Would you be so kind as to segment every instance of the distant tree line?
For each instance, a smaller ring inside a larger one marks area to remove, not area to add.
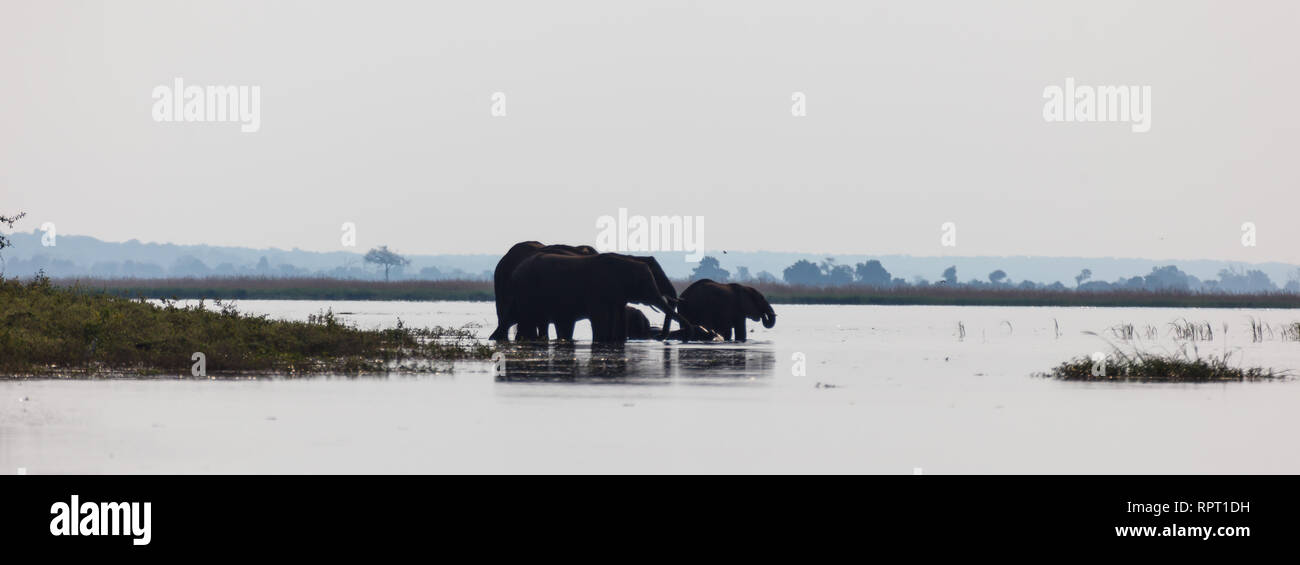
[[[359,261],[355,260],[331,269],[309,269],[286,263],[273,264],[263,255],[257,263],[240,265],[225,261],[212,267],[192,255],[180,256],[172,264],[164,266],[155,263],[129,260],[96,262],[87,267],[72,261],[52,257],[46,254],[38,253],[26,259],[10,257],[3,265],[3,275],[30,274],[43,270],[47,276],[56,278],[91,277],[99,278],[232,277],[296,278],[313,277],[359,280],[491,280],[491,271],[471,273],[458,269],[441,269],[431,266],[415,270],[409,268],[410,260],[390,250],[384,245],[371,250]]]
[[[838,264],[832,257],[817,263],[802,259],[784,269],[781,280],[787,284],[820,287],[854,286],[884,288],[941,286],[988,289],[1050,290],[1061,291],[1071,289],[1059,281],[1044,283],[1027,280],[1015,281],[1002,269],[992,270],[984,279],[974,278],[960,283],[955,265],[947,267],[934,282],[918,276],[910,281],[892,276],[877,259],[851,265]],[[1173,265],[1154,267],[1149,274],[1119,279],[1113,282],[1093,280],[1091,269],[1084,269],[1076,276],[1074,289],[1083,292],[1140,291],[1162,291],[1208,293],[1251,294],[1278,292],[1300,293],[1300,270],[1293,274],[1281,288],[1265,273],[1259,270],[1222,269],[1217,280],[1203,280],[1182,271]],[[722,268],[715,257],[705,256],[692,273],[691,280],[706,278],[721,281],[773,283],[778,281],[771,273],[763,272],[751,277],[746,267],[738,267],[736,276]]]

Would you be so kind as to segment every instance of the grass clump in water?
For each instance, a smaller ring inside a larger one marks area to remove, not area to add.
[[[1039,376],[1070,381],[1118,382],[1240,382],[1284,379],[1290,376],[1288,372],[1256,367],[1240,367],[1230,363],[1230,352],[1220,356],[1201,357],[1182,348],[1178,354],[1148,354],[1137,351],[1126,353],[1117,348],[1113,348],[1113,353],[1106,357],[1105,363],[1100,363],[1091,358],[1077,358],[1066,362]]]
[[[41,274],[26,284],[16,279],[0,279],[0,376],[49,376],[190,375],[196,351],[204,354],[207,374],[268,374],[291,375],[339,373],[432,372],[440,361],[489,358],[493,350],[467,329],[440,328],[406,328],[400,321],[395,329],[365,330],[338,321],[332,312],[312,316],[306,321],[287,321],[238,313],[232,305],[177,307],[174,301],[165,300],[162,306],[73,287],[57,287]]]

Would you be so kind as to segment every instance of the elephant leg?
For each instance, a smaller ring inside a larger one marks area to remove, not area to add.
[[[589,317],[592,330],[592,340],[594,343],[603,342],[608,340],[609,324],[608,313],[605,308],[598,305],[588,305],[587,311],[590,315]]]
[[[497,326],[489,337],[490,340],[501,341],[509,341],[509,332],[511,325],[508,318],[507,312],[509,308],[509,301],[497,296],[496,298]]]
[[[743,342],[747,341],[747,331],[746,320],[743,316],[738,319],[735,325],[736,337],[736,341]]]
[[[503,323],[503,320],[499,319],[498,325],[488,339],[496,341],[509,341],[509,332],[510,326]]]
[[[623,342],[627,341],[627,317],[626,304],[617,304],[613,313],[614,322],[611,328],[611,341],[618,342]]]
[[[545,322],[538,322],[534,317],[518,322],[517,339],[522,340],[545,340],[547,337]]]
[[[556,320],[555,323],[557,339],[571,341],[573,340],[574,328],[577,320],[571,319]]]
[[[617,326],[621,318],[613,306],[608,304],[603,306],[604,318],[605,322],[602,329],[600,340],[605,343],[616,342],[618,334]]]

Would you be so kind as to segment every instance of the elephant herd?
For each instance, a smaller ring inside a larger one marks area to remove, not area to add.
[[[761,293],[752,287],[738,284],[724,284],[705,279],[694,282],[679,296],[673,284],[653,257],[598,252],[589,246],[547,245],[534,241],[517,243],[499,261],[494,272],[494,286],[498,326],[488,339],[508,342],[510,328],[516,325],[516,340],[547,340],[552,324],[559,339],[572,341],[575,323],[583,318],[590,321],[594,342],[621,342],[630,339],[651,339],[656,334],[647,317],[629,304],[641,304],[663,313],[665,317],[657,338],[662,339],[698,340],[709,341],[720,339],[746,341],[746,320],[760,321],[768,329],[775,325],[775,313]],[[678,321],[680,329],[671,331],[672,320]]]

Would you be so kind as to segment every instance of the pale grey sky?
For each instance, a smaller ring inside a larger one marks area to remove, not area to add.
[[[123,240],[336,250],[342,221],[356,222],[360,248],[385,244],[408,253],[499,253],[518,240],[591,243],[597,218],[627,207],[632,213],[705,216],[707,248],[877,254],[1110,256],[1300,262],[1299,175],[1300,3],[1284,1],[1016,2],[122,2],[4,1],[0,16],[0,212],[27,211],[23,232],[54,221],[60,233]],[[247,135],[231,124],[157,123],[151,118],[151,90],[179,76],[191,84],[261,86],[261,130]],[[1144,85],[1152,87],[1152,131],[1135,135],[1126,124],[1045,123],[1042,90],[1068,78],[1087,85]],[[958,247],[940,248],[939,225],[957,222]],[[1239,227],[1247,220],[1258,226],[1258,247],[1242,247]],[[507,94],[507,117],[490,117],[491,94]],[[791,117],[791,93],[806,93],[808,116]]]

